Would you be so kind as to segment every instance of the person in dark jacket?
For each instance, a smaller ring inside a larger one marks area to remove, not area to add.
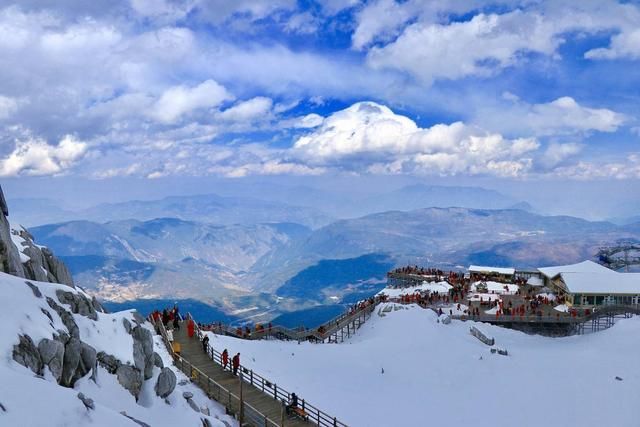
[[[237,375],[237,372],[240,365],[240,353],[238,353],[233,357],[232,361],[233,373],[235,375]]]
[[[205,334],[205,335],[202,341],[203,350],[206,354],[207,353],[209,338],[209,336]]]

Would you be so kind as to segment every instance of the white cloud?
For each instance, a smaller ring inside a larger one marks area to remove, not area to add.
[[[591,59],[618,59],[622,58],[633,59],[640,59],[640,28],[628,31],[616,35],[612,37],[610,45],[608,48],[599,48],[593,49],[585,53],[585,57]]]
[[[152,108],[150,112],[150,116],[163,123],[174,123],[183,115],[200,108],[209,108],[218,106],[225,101],[233,99],[233,97],[223,86],[212,80],[208,80],[194,87],[189,87],[182,85],[172,87],[166,90]]]
[[[524,138],[511,140],[459,122],[435,125],[429,128],[420,128],[411,119],[394,113],[387,107],[371,102],[362,102],[330,115],[317,130],[298,139],[291,151],[292,156],[312,165],[321,166],[332,166],[357,172],[416,173],[451,175],[462,173],[512,176],[525,174],[530,168],[532,163],[528,156],[540,146],[534,139]]]
[[[221,112],[218,116],[222,120],[250,122],[259,119],[263,120],[272,116],[271,111],[273,106],[273,102],[270,98],[264,97],[256,97],[239,103]]]
[[[19,101],[13,98],[0,95],[0,120],[8,118],[11,115],[18,109]]]
[[[68,135],[63,138],[57,146],[49,145],[46,141],[39,139],[35,139],[21,140],[16,142],[15,149],[5,157],[0,160],[0,176],[9,177],[23,175],[52,175],[61,173],[68,169],[77,161],[84,156],[87,150],[87,144],[79,141],[73,137]]]
[[[578,143],[551,143],[547,148],[541,157],[540,162],[543,167],[547,169],[551,169],[556,167],[566,161],[566,160],[574,157],[581,152],[584,146]]]

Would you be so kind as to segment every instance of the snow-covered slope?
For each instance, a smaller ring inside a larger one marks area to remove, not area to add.
[[[224,427],[235,422],[224,415],[224,409],[211,401],[171,364],[171,358],[157,335],[152,335],[152,326],[133,311],[127,311],[110,314],[101,312],[90,306],[91,299],[82,291],[65,285],[43,282],[29,281],[0,272],[0,406],[0,426],[186,426],[201,427],[205,421],[214,426]],[[155,387],[162,372],[166,379],[171,376],[166,367],[175,374],[176,388],[165,398],[158,397]],[[199,407],[209,407],[210,416],[195,411],[183,396],[183,392],[193,393],[192,401]],[[87,399],[93,399],[93,409],[86,406]],[[85,404],[78,396],[80,392],[85,396]]]
[[[455,426],[608,426],[640,426],[637,410],[640,399],[640,317],[622,320],[609,330],[589,335],[555,338],[535,336],[486,324],[455,321],[447,325],[439,323],[435,312],[414,306],[397,306],[397,310],[381,315],[379,309],[351,339],[341,344],[319,344],[272,341],[248,341],[212,335],[210,343],[219,351],[227,348],[230,354],[241,353],[241,363],[352,426],[440,425]],[[472,325],[496,340],[496,347],[508,350],[509,356],[491,354],[490,348],[468,333]]]

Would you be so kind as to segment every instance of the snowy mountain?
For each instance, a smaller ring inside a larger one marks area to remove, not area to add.
[[[3,326],[0,330],[0,426],[155,426],[172,425],[225,427],[235,423],[225,415],[222,407],[211,401],[172,365],[173,361],[151,325],[134,310],[106,313],[99,302],[74,284],[64,266],[47,248],[36,245],[24,229],[10,229],[6,216],[8,208],[3,204],[0,216],[0,289],[1,298],[0,321]],[[58,278],[66,279],[64,283],[53,283]]]
[[[436,313],[414,305],[404,306],[381,305],[351,339],[339,344],[319,344],[276,341],[250,341],[210,334],[210,343],[217,351],[228,348],[230,353],[240,352],[247,367],[259,372],[331,413],[338,414],[342,422],[354,426],[446,425],[549,427],[614,425],[627,427],[638,426],[637,405],[640,400],[640,365],[637,361],[640,341],[632,338],[640,335],[640,317],[620,320],[611,329],[588,335],[554,338],[532,335],[500,327],[472,322],[452,321],[449,325],[439,322]],[[496,340],[494,348],[506,349],[509,355],[492,354],[489,348],[468,332],[472,325]]]

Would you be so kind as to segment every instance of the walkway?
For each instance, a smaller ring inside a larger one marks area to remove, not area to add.
[[[186,330],[186,323],[185,321],[179,331],[174,331],[174,339],[182,346],[180,355],[194,367],[227,391],[236,396],[240,397],[240,380],[238,376],[234,376],[229,370],[225,370],[211,359],[209,355],[203,351],[202,345],[196,337],[188,338]],[[281,425],[283,417],[283,406],[282,402],[252,385],[243,381],[242,399],[263,416],[267,418],[266,423],[262,419],[259,425]],[[217,400],[224,401],[226,397],[216,387],[204,380],[199,382],[204,391]],[[285,415],[285,426],[297,427],[308,426],[313,424],[297,419],[288,419]],[[245,422],[256,425],[247,418],[255,418],[254,414],[245,413]],[[194,381],[199,380],[196,372],[196,378],[192,375]]]

